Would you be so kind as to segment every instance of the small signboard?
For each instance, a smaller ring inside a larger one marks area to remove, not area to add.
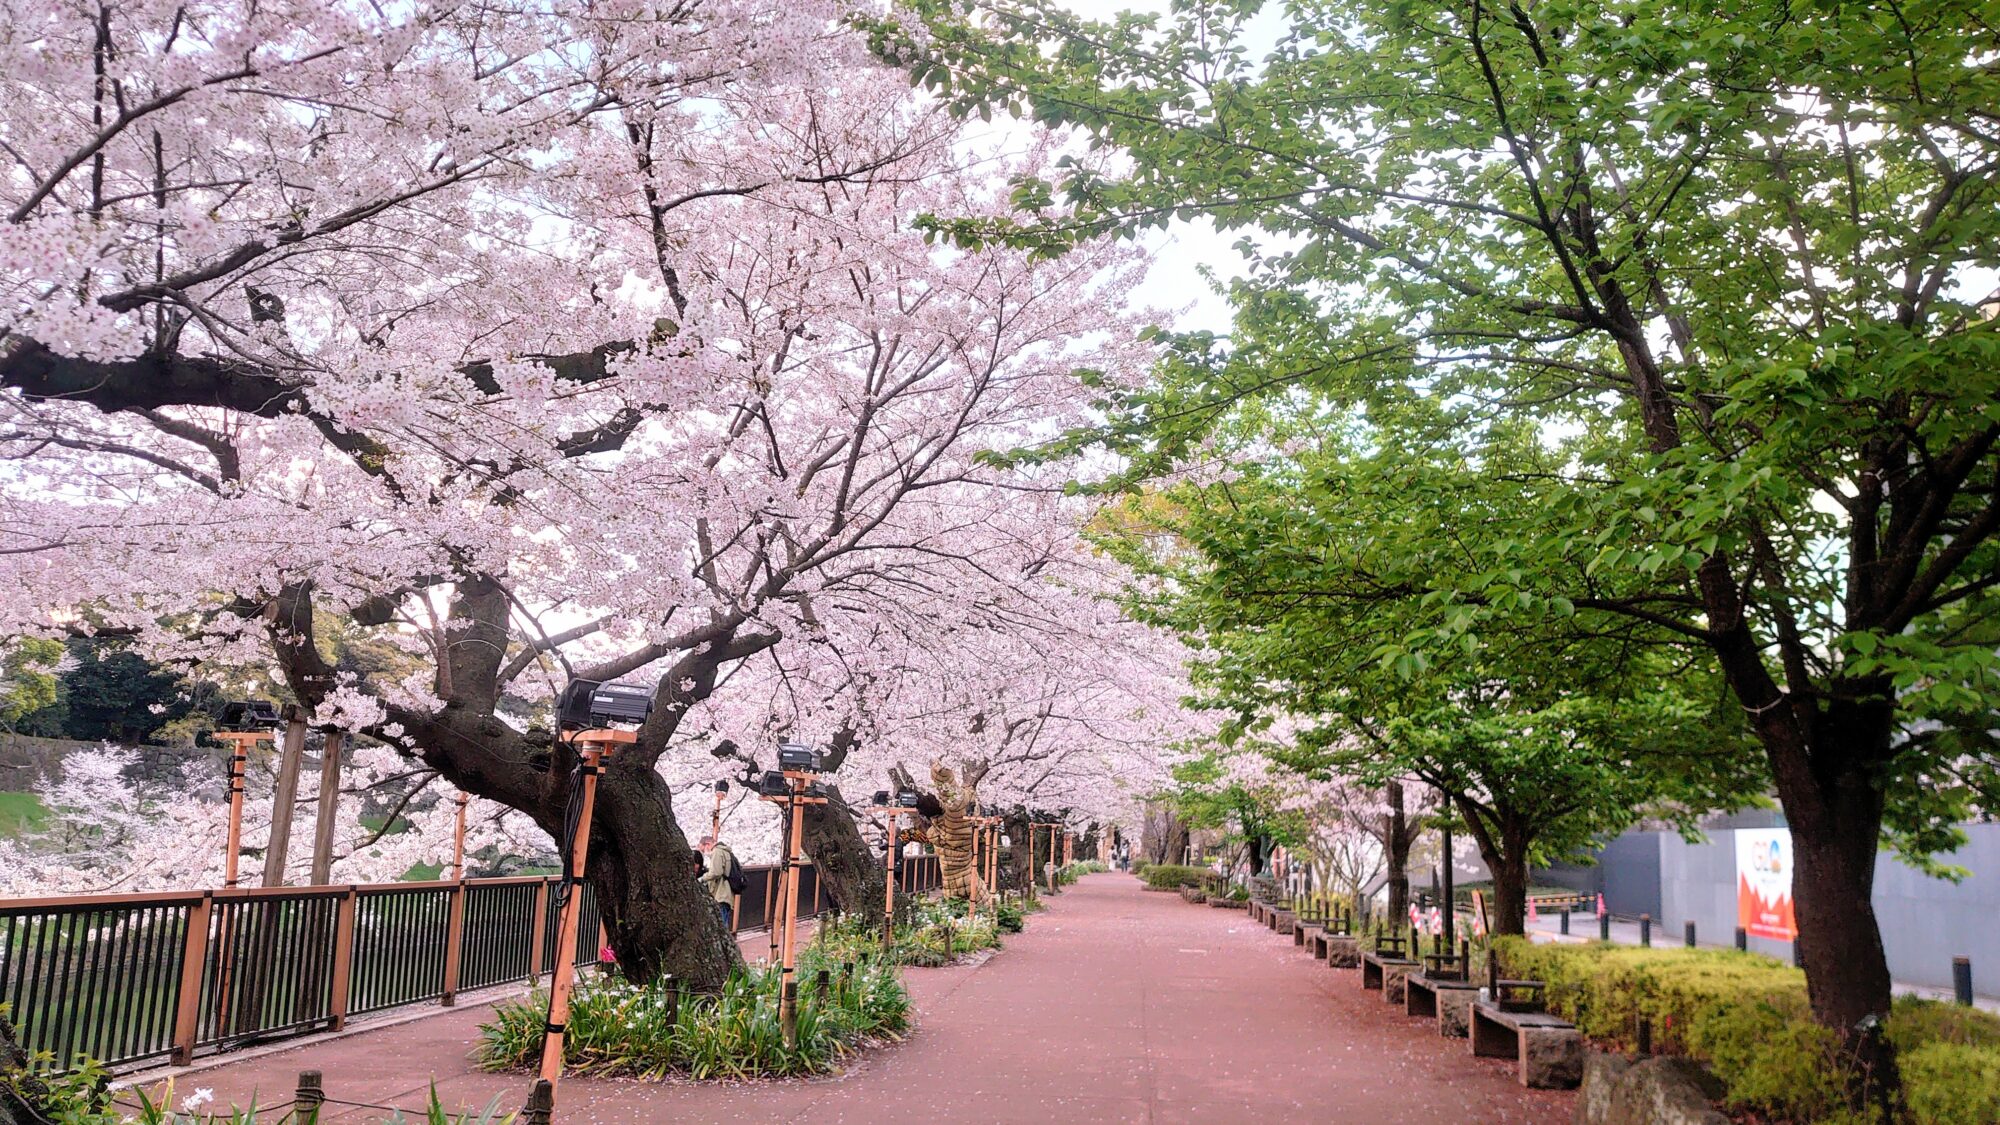
[[[1792,843],[1787,828],[1735,830],[1735,839],[1738,883],[1738,924],[1748,935],[1783,941],[1794,941],[1798,933],[1793,904],[1791,879],[1793,866]]]

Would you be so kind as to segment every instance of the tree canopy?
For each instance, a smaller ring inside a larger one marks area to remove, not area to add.
[[[1845,1030],[1887,1010],[1889,981],[1869,893],[1883,821],[1918,852],[1953,841],[1948,822],[1982,794],[1962,743],[1920,736],[1946,713],[1990,712],[2000,696],[2000,655],[1976,627],[2000,597],[2000,337],[1992,270],[2000,256],[2000,74],[1992,69],[1993,10],[1974,0],[1879,6],[1804,4],[1359,3],[1286,5],[1286,32],[1265,58],[1244,46],[1256,5],[1185,5],[1164,16],[1095,21],[1033,2],[924,6],[921,36],[885,24],[878,45],[960,108],[1001,105],[1080,131],[1131,162],[1117,171],[1093,162],[1018,184],[1017,199],[1068,206],[1041,223],[942,223],[956,237],[1060,248],[1073,238],[1199,216],[1244,233],[1255,268],[1235,292],[1255,341],[1178,340],[1175,376],[1141,391],[1107,394],[1111,436],[1149,471],[1201,462],[1209,438],[1258,404],[1315,395],[1330,416],[1367,420],[1371,443],[1419,446],[1476,467],[1490,435],[1524,428],[1557,445],[1533,472],[1492,473],[1469,511],[1421,521],[1414,567],[1447,550],[1464,554],[1448,582],[1418,591],[1453,615],[1408,635],[1390,659],[1435,666],[1444,651],[1509,629],[1520,614],[1573,613],[1584,630],[1646,625],[1703,645],[1762,744],[1800,859],[1795,889],[1815,1012]],[[1496,513],[1503,525],[1461,543],[1457,528]]]

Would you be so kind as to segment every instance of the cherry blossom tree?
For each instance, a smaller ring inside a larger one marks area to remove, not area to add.
[[[560,836],[578,755],[542,721],[562,679],[642,677],[654,687],[652,715],[609,764],[599,788],[588,869],[624,970],[717,986],[737,955],[697,887],[665,764],[684,757],[707,769],[713,738],[811,726],[888,758],[907,745],[977,756],[1001,739],[990,786],[1079,807],[1114,799],[1096,693],[1117,694],[1115,659],[1078,684],[1049,685],[1086,661],[1091,629],[1117,620],[1089,587],[1044,576],[1074,546],[1082,517],[1057,496],[1067,465],[1023,473],[998,456],[1083,421],[1092,383],[1134,384],[1148,357],[1122,307],[1137,265],[1128,252],[1097,244],[1052,262],[1019,251],[936,246],[917,227],[922,214],[1004,216],[1007,177],[1049,164],[1048,146],[994,153],[868,57],[841,4],[717,4],[661,11],[638,3],[412,6],[232,0],[82,10],[7,0],[0,115],[9,166],[0,188],[0,316],[0,583],[9,589],[0,631],[34,634],[81,607],[161,657],[273,664],[317,725],[368,734],[429,771]],[[928,645],[946,647],[966,677],[928,713],[892,659]],[[418,670],[402,677],[340,666],[326,648],[336,628],[401,648]],[[1127,739],[1166,720],[1162,694],[1144,693]],[[1063,661],[1009,666],[1059,630]],[[803,682],[811,711],[765,692]]]

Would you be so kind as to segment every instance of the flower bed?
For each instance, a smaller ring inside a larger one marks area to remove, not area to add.
[[[873,1042],[898,1038],[910,1025],[910,1001],[896,969],[871,956],[852,962],[835,962],[813,945],[800,958],[796,1044],[786,1047],[779,1019],[779,970],[757,966],[739,970],[716,996],[677,993],[670,982],[635,984],[613,976],[580,984],[573,998],[563,1056],[570,1072],[655,1079],[676,1075],[698,1078],[755,1078],[830,1072],[840,1059]],[[536,1064],[542,1039],[547,997],[538,991],[525,999],[498,1004],[492,1021],[482,1026],[476,1058],[488,1070],[523,1070]],[[828,971],[826,988],[817,987],[821,970]]]

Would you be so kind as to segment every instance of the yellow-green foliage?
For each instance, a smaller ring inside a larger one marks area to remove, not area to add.
[[[1206,868],[1168,864],[1149,865],[1142,878],[1148,885],[1157,889],[1171,889],[1183,886],[1200,886],[1211,874]]]
[[[1586,945],[1535,945],[1518,938],[1501,938],[1495,945],[1506,975],[1546,981],[1549,1006],[1593,1038],[1630,1049],[1641,1017],[1651,1021],[1655,1048],[1685,1054],[1706,1064],[1726,1088],[1729,1106],[1780,1121],[1825,1123],[1844,1119],[1845,1062],[1835,1033],[1812,1021],[1803,972],[1769,957],[1726,950],[1654,949],[1593,943]],[[1906,1095],[1914,1119],[1921,1122],[2000,1121],[2000,1018],[1976,1010],[1912,999],[1898,1000],[1887,1029],[1901,1059]]]

